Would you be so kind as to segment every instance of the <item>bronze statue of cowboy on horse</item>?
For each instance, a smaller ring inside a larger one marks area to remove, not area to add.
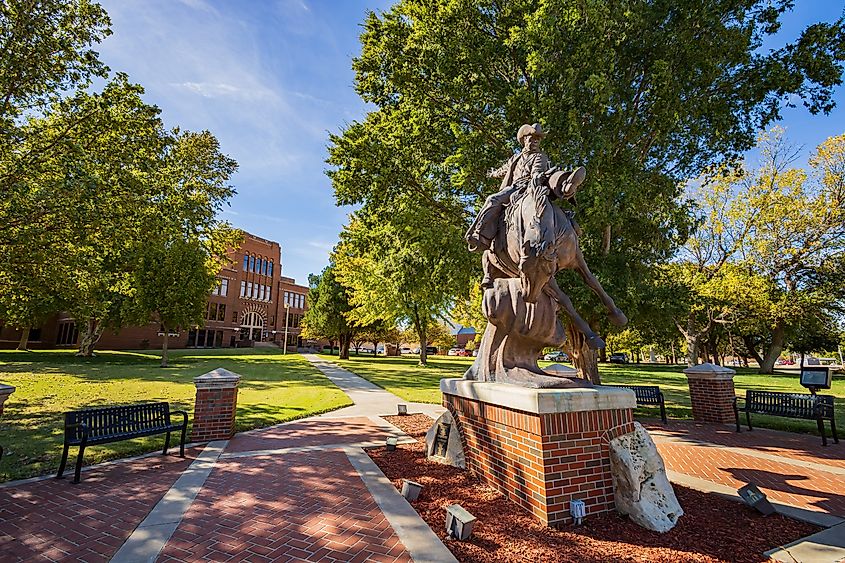
[[[567,172],[551,166],[548,157],[538,149],[540,142],[546,134],[538,123],[519,127],[517,138],[523,148],[501,167],[490,172],[489,176],[502,179],[501,190],[488,198],[465,237],[471,251],[482,252],[484,298],[481,307],[488,322],[475,363],[465,374],[466,379],[512,383],[530,387],[579,387],[591,385],[587,380],[549,376],[536,365],[539,352],[546,346],[560,347],[565,340],[565,332],[556,312],[562,308],[593,349],[604,348],[604,343],[577,312],[568,296],[559,288],[554,276],[561,269],[575,269],[598,296],[607,310],[611,322],[620,326],[627,323],[627,319],[588,268],[578,243],[580,231],[573,214],[553,204],[554,199],[573,199],[587,172],[582,167]]]

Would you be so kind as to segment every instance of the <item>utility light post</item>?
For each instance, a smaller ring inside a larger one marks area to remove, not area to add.
[[[283,354],[286,355],[287,353],[288,337],[289,317],[290,305],[285,300],[285,307],[286,311],[285,320],[284,343],[283,350]]]

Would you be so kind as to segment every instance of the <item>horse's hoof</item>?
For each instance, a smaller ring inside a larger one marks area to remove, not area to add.
[[[628,320],[625,314],[624,314],[620,309],[616,308],[609,313],[609,319],[614,325],[619,326],[623,326],[627,324]]]
[[[592,336],[587,338],[586,342],[589,348],[595,350],[605,348],[605,343],[602,338],[597,335]]]

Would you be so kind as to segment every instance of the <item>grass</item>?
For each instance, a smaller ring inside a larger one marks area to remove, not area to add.
[[[461,377],[474,358],[439,356],[429,356],[429,367],[420,367],[416,356],[393,357],[369,356],[352,357],[348,360],[339,361],[336,356],[322,356],[333,361],[408,401],[431,403],[440,403],[439,379],[449,377]],[[649,364],[632,365],[600,364],[603,384],[658,385],[664,394],[668,418],[691,419],[692,415],[687,380],[682,371],[685,366],[672,366]],[[746,389],[806,393],[806,389],[800,386],[797,372],[788,372],[765,375],[758,374],[756,369],[736,368],[737,374],[734,379],[737,395],[744,397]],[[752,415],[752,423],[756,426],[788,431],[817,434],[816,422],[761,415]],[[835,409],[839,414],[845,410],[845,375],[834,376],[832,389],[822,393],[835,395]],[[637,416],[659,417],[659,408],[643,408],[636,411]],[[550,362],[539,362],[543,367]]]
[[[284,356],[276,349],[183,350],[170,351],[170,368],[159,368],[159,356],[154,352],[99,352],[96,358],[77,358],[69,351],[18,352],[0,350],[0,381],[17,387],[6,404],[0,423],[0,443],[7,451],[0,463],[0,480],[18,479],[48,473],[57,469],[61,453],[63,436],[63,412],[86,407],[161,401],[171,402],[171,410],[187,410],[191,422],[195,395],[193,378],[218,367],[226,368],[242,376],[239,386],[236,426],[238,431],[267,426],[352,404],[347,396],[299,355]],[[153,451],[163,445],[163,435],[86,448],[86,462],[91,463]]]

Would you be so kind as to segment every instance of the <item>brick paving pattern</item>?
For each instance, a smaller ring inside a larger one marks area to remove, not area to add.
[[[345,561],[410,562],[409,556],[344,453],[336,451],[290,453],[282,456],[258,456],[220,460],[158,560],[167,562],[208,560],[221,561]]]
[[[823,464],[845,469],[845,439],[840,438],[841,444],[834,444],[830,438],[828,447],[822,446],[820,437],[811,435],[762,429],[758,428],[750,432],[744,425],[741,433],[736,433],[734,425],[699,424],[691,422],[670,420],[668,425],[642,422],[653,436],[670,436],[707,442],[732,447],[741,447],[797,460]]]
[[[0,489],[0,558],[3,562],[20,561],[108,561],[196,456],[199,450],[191,448],[186,451],[186,460],[175,456],[156,456],[104,466],[83,472],[81,484],[71,484],[72,476],[61,480],[48,479]]]
[[[737,433],[730,426],[708,425],[672,421],[665,427],[651,423],[647,424],[668,469],[737,489],[749,482],[755,483],[774,501],[810,510],[830,513],[845,518],[845,475],[825,470],[825,465],[837,471],[845,467],[845,443],[823,447],[816,436],[757,429],[752,432]],[[754,456],[755,451],[791,460],[814,463],[816,467],[805,467]],[[667,441],[662,437],[673,437],[687,442]],[[744,449],[747,454],[717,446]]]
[[[280,425],[266,429],[238,434],[229,443],[226,449],[227,453],[321,445],[363,443],[361,442],[384,440],[388,434],[368,417],[353,417],[341,419],[317,419]]]

